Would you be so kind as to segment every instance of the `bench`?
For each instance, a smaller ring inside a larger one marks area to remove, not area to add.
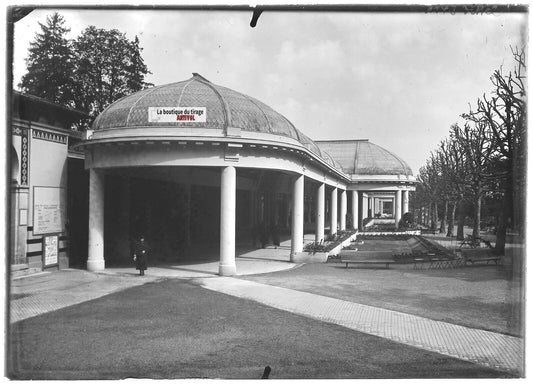
[[[358,259],[363,260],[390,260],[393,256],[393,252],[390,250],[349,250],[345,249],[340,251],[338,255],[341,259],[348,260],[354,260]]]
[[[501,256],[494,255],[491,250],[483,249],[463,249],[461,253],[465,261],[465,266],[467,262],[471,265],[474,265],[474,263],[482,262],[486,262],[486,265],[493,261],[497,266],[501,260]]]
[[[461,266],[465,265],[465,258],[455,256],[431,253],[427,253],[425,259],[423,256],[415,257],[413,263],[414,261],[414,269],[423,269],[427,262],[427,269],[438,269],[457,268]]]
[[[346,264],[347,269],[349,264],[370,264],[375,265],[384,264],[388,270],[390,264],[401,264],[401,262],[399,262],[392,260],[349,260],[341,259],[341,263]]]
[[[467,235],[466,237],[461,243],[459,247],[468,246],[472,248],[476,248],[480,246],[483,244],[487,247],[492,249],[493,248],[491,242],[482,238],[478,237],[474,237],[470,235]]]
[[[472,265],[475,263],[482,262],[486,262],[487,266],[492,260],[495,264],[496,265],[498,265],[502,258],[495,256],[492,257],[472,258],[466,260],[466,262],[471,264]]]

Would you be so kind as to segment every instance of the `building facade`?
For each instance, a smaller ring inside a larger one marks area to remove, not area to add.
[[[304,232],[313,232],[317,241],[322,241],[327,233],[334,234],[349,227],[357,229],[376,216],[397,225],[402,214],[409,211],[409,192],[415,189],[415,181],[408,165],[392,153],[366,140],[350,141],[313,141],[295,127],[283,116],[256,99],[210,82],[197,73],[187,80],[143,90],[114,102],[97,117],[86,137],[76,148],[84,152],[85,166],[89,174],[89,201],[87,270],[103,270],[108,263],[128,260],[131,241],[142,234],[153,242],[154,251],[160,258],[179,259],[191,245],[197,248],[211,246],[219,251],[219,274],[232,275],[236,273],[235,257],[237,244],[257,235],[258,230],[272,228],[291,236],[291,257],[302,251]]]
[[[10,163],[11,169],[10,194],[11,209],[10,214],[10,270],[14,275],[49,269],[57,269],[71,266],[76,263],[70,256],[83,256],[84,242],[86,245],[87,214],[86,205],[88,197],[86,193],[88,177],[83,165],[84,153],[72,150],[71,146],[82,139],[82,132],[73,130],[74,125],[88,119],[87,115],[81,112],[63,107],[34,96],[14,92],[11,125]]]

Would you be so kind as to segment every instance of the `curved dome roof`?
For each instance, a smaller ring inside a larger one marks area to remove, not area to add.
[[[383,148],[366,140],[334,140],[332,141],[316,141],[317,145],[324,151],[330,154],[341,166],[345,173],[354,175],[400,175],[413,176],[412,171],[408,164],[398,156]]]
[[[193,77],[184,81],[158,86],[143,90],[122,98],[108,106],[95,120],[92,126],[93,130],[126,128],[169,127],[178,127],[212,129],[240,128],[242,131],[283,136],[294,139],[305,147],[319,156],[330,165],[340,169],[340,165],[325,153],[307,136],[295,128],[289,120],[265,104],[256,99],[224,87],[213,84],[199,74],[193,73]],[[206,122],[175,121],[162,123],[149,121],[149,107],[206,107]]]

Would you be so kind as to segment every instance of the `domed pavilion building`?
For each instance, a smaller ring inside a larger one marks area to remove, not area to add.
[[[105,256],[118,260],[128,258],[130,241],[142,234],[151,242],[154,254],[161,258],[179,259],[187,248],[218,247],[220,256],[219,273],[223,276],[236,274],[235,256],[237,243],[248,243],[264,229],[273,229],[291,236],[291,256],[302,251],[304,232],[313,232],[317,241],[323,240],[325,234],[362,226],[364,219],[379,215],[398,224],[401,215],[409,210],[409,191],[414,190],[415,179],[409,166],[396,155],[366,140],[313,141],[283,116],[256,99],[210,82],[198,74],[187,80],[143,90],[114,102],[98,116],[82,146],[85,153],[85,166],[89,171],[89,249],[87,265],[88,270],[101,270],[106,266]]]

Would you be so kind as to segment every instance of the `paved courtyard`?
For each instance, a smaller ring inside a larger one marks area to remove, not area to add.
[[[131,292],[143,293],[168,286],[167,282],[183,283],[258,304],[284,312],[288,324],[293,315],[315,321],[320,329],[335,325],[357,334],[375,337],[372,345],[399,345],[405,350],[421,350],[468,363],[474,366],[470,376],[492,377],[519,376],[523,374],[524,343],[520,321],[513,321],[513,309],[520,306],[520,292],[515,283],[506,280],[502,266],[442,270],[414,271],[407,268],[397,269],[347,269],[331,264],[296,265],[287,261],[288,249],[282,248],[246,252],[237,259],[237,267],[242,276],[220,278],[216,274],[216,262],[174,266],[152,266],[144,277],[137,276],[131,267],[113,268],[100,273],[93,273],[81,270],[67,270],[11,280],[11,330],[21,332],[20,328],[27,329],[40,315],[62,319],[61,312],[73,312],[73,307],[89,307],[112,296],[128,297]],[[384,367],[377,377],[464,377],[466,373],[460,368],[451,366],[454,370],[436,365],[421,373],[414,370],[397,373]],[[336,377],[347,378],[374,377],[361,369],[357,374],[343,369]],[[15,339],[18,355],[29,355],[37,349],[23,350],[30,343]],[[234,377],[225,371],[198,372],[207,376]],[[37,373],[44,378],[70,378],[63,373]],[[299,372],[293,373],[288,370],[277,374],[282,377],[308,377]],[[195,372],[164,373],[169,377],[190,377]],[[103,374],[95,373],[83,373],[85,378],[97,378]],[[144,376],[158,378],[157,371]],[[320,371],[314,373],[317,378],[325,377]],[[235,370],[242,377],[248,377],[247,373]],[[324,368],[324,372],[330,375],[333,370]],[[123,314],[115,314],[115,319],[120,319]]]

